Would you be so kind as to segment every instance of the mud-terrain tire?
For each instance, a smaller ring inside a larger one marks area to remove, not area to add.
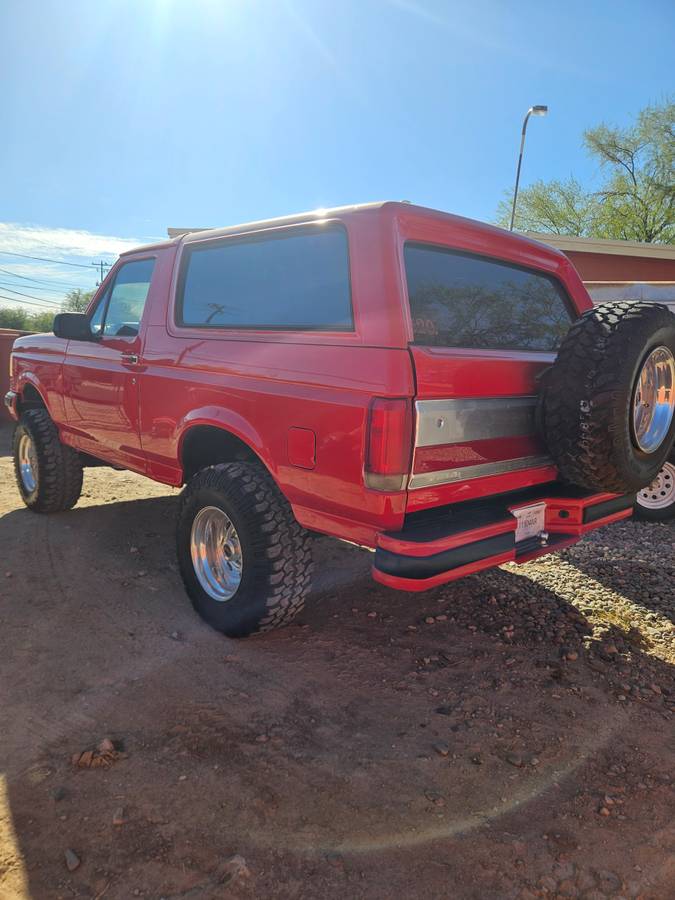
[[[668,522],[675,519],[675,449],[668,460],[659,472],[655,480],[637,493],[634,517],[647,522]]]
[[[13,449],[15,476],[22,499],[26,506],[33,511],[41,513],[53,513],[71,509],[77,502],[82,491],[83,468],[78,452],[60,442],[56,426],[45,409],[29,409],[22,414],[14,430]]]
[[[205,468],[192,478],[182,493],[177,526],[177,552],[180,571],[187,591],[198,614],[211,626],[231,637],[243,637],[267,631],[286,624],[301,610],[310,587],[312,562],[311,535],[296,522],[289,505],[261,464],[234,462]]]
[[[564,481],[592,490],[622,493],[636,492],[652,482],[668,457],[675,432],[675,417],[671,416],[656,446],[647,446],[645,436],[639,437],[634,420],[634,403],[641,372],[656,359],[661,374],[667,382],[659,394],[669,405],[674,393],[672,361],[675,357],[675,316],[664,306],[636,301],[606,303],[584,313],[574,324],[563,341],[556,361],[543,379],[538,416],[546,443]]]

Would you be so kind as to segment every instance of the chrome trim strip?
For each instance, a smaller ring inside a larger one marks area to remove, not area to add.
[[[490,475],[507,473],[524,469],[551,465],[555,464],[549,456],[535,456],[507,460],[433,472],[412,474],[407,489],[412,490],[469,480]]]
[[[535,432],[535,413],[537,396],[440,400],[424,400],[416,402],[416,447],[423,447],[505,437],[529,435]]]

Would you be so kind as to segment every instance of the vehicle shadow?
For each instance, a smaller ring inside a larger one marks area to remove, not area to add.
[[[562,553],[561,558],[585,575],[590,583],[591,579],[615,593],[616,597],[649,611],[661,618],[675,623],[675,524],[658,524],[630,520],[597,531]]]
[[[613,872],[620,886],[636,879],[635,864],[660,882],[670,808],[660,777],[669,757],[667,711],[674,690],[673,667],[636,640],[618,645],[617,627],[599,620],[593,593],[602,573],[595,569],[574,600],[532,579],[529,568],[493,570],[419,596],[391,591],[368,580],[370,554],[322,539],[316,541],[318,586],[296,624],[254,640],[232,642],[203,625],[188,605],[176,568],[174,550],[175,498],[165,496],[104,503],[45,518],[17,509],[0,518],[0,538],[6,570],[1,592],[0,671],[0,771],[4,772],[6,851],[0,862],[0,892],[20,876],[24,896],[145,897],[223,896],[220,865],[229,855],[243,854],[254,880],[230,887],[236,896],[293,896],[303,883],[312,897],[386,897],[413,883],[412,896],[444,896],[450,879],[457,897],[517,897],[574,855],[573,887],[600,890]],[[95,746],[105,736],[127,755],[103,770],[77,769],[70,756]],[[608,784],[623,789],[621,805],[610,806],[607,828],[596,810]],[[65,850],[73,848],[82,863],[72,874],[64,865]],[[527,846],[520,869],[513,866],[511,841]],[[112,826],[113,813],[124,805],[126,825]],[[507,845],[496,839],[496,822],[510,835]]]

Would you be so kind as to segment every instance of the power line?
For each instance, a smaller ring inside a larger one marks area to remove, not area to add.
[[[0,295],[0,299],[5,300],[12,303],[16,306],[26,305],[33,306],[44,306],[43,302],[34,302],[30,300],[18,300],[15,298],[7,297],[1,294]],[[42,310],[45,312],[50,312],[53,310],[50,308]]]
[[[34,295],[29,295],[22,292],[16,291],[7,287],[2,288],[10,293],[15,294],[19,296],[39,301],[38,302],[52,305],[61,306],[61,302],[51,299],[45,299],[37,297]]]
[[[15,253],[10,251],[0,250],[0,254],[41,261],[49,262],[67,266],[84,268],[89,269],[91,268],[91,264],[81,264],[68,262],[51,258],[46,258],[28,255],[20,253]]]
[[[27,286],[20,283],[18,284],[15,282],[0,281],[0,286],[4,287],[8,289],[20,287],[26,287],[43,292],[54,292],[64,296],[69,292],[66,288],[61,289],[52,287],[44,287],[37,285],[29,285]]]
[[[61,285],[66,287],[83,289],[81,285],[77,285],[69,282],[59,282],[55,280],[49,280],[32,278],[0,267],[0,272],[12,276],[12,277],[30,281],[38,284]]]

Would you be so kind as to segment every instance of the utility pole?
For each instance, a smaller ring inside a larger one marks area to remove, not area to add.
[[[91,265],[100,270],[100,279],[98,283],[100,285],[102,282],[108,269],[110,269],[111,265],[102,260],[97,261],[99,262],[92,262]]]

